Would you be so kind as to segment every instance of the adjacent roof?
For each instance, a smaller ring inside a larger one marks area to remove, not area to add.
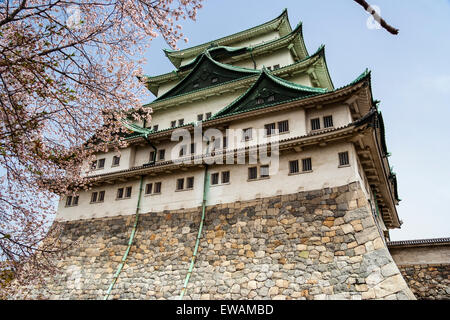
[[[334,90],[334,87],[329,74],[325,58],[325,47],[322,45],[314,54],[302,60],[272,71],[272,74],[277,76],[290,77],[299,73],[304,73],[313,71],[318,84],[322,87],[330,90]],[[148,88],[154,93],[156,94],[160,83],[166,82],[170,78],[173,80],[180,77],[182,74],[185,78],[191,71],[184,71],[179,73],[173,72],[174,73],[164,75],[165,80],[157,79],[155,82],[151,77],[146,79]],[[210,57],[219,67],[229,68],[240,71],[254,72],[253,74],[249,74],[248,77],[254,77],[259,76],[261,70],[257,70],[237,67],[215,61],[212,56],[210,50],[206,51],[210,53]],[[161,96],[145,106],[152,105],[156,103],[160,103],[169,99],[169,97],[163,97]],[[242,77],[229,81],[231,83],[243,79]],[[186,93],[191,93],[199,91],[203,89],[195,88],[197,89]],[[177,95],[170,95],[171,98],[177,97],[184,94],[179,94]],[[199,55],[197,62],[201,59],[204,55]],[[204,89],[216,87],[218,86],[214,86],[205,87]]]
[[[262,24],[234,34],[230,35],[192,47],[181,50],[175,50],[165,49],[164,52],[169,59],[177,68],[180,66],[183,59],[194,58],[206,49],[212,46],[226,46],[234,44],[241,41],[246,40],[275,31],[279,32],[280,36],[284,36],[292,31],[288,17],[287,9],[284,9],[282,13],[278,17]]]
[[[257,71],[259,76],[253,85],[248,90],[229,105],[215,114],[209,119],[203,121],[205,127],[210,122],[233,115],[239,114],[261,109],[273,107],[288,102],[292,102],[309,98],[316,96],[325,96],[331,99],[336,94],[341,95],[346,89],[350,89],[360,83],[366,83],[369,88],[370,86],[370,71],[367,69],[353,81],[349,84],[333,90],[329,90],[321,88],[316,88],[304,86],[282,79],[273,75],[274,72],[271,72],[266,69]],[[278,85],[286,89],[290,89],[296,92],[296,96],[288,100],[281,99],[272,103],[266,103],[256,106],[253,108],[247,108],[234,112],[227,112],[229,107],[231,109],[241,99],[243,99],[247,92],[256,86],[258,81],[263,77],[263,74],[269,77],[271,81],[273,81],[275,86]],[[178,127],[162,129],[157,131],[153,131],[152,134],[157,134],[174,130],[181,127],[186,127],[193,126],[195,123],[186,123],[183,125]],[[127,140],[142,137],[142,134],[134,133],[127,136]]]
[[[258,78],[252,86],[242,95],[230,104],[213,116],[213,118],[221,117],[232,114],[239,113],[255,109],[256,108],[261,108],[277,104],[295,99],[300,99],[314,95],[326,93],[327,89],[308,87],[284,80],[273,75],[264,67]]]
[[[206,51],[210,53],[211,57],[215,60],[222,60],[226,59],[236,61],[253,57],[257,55],[263,54],[269,50],[275,50],[286,47],[290,50],[294,57],[296,62],[303,61],[310,58],[303,40],[302,31],[302,25],[300,24],[288,34],[282,37],[270,41],[247,47],[236,47],[222,46],[210,47],[204,50],[203,53]],[[171,72],[155,76],[144,75],[141,79],[146,83],[147,87],[153,94],[157,95],[158,89],[161,84],[171,81],[178,80],[184,76],[188,70],[194,67],[200,58],[202,54],[200,53],[188,63]],[[311,56],[311,57],[315,55],[319,52],[323,55],[323,46],[321,46],[318,51]],[[325,65],[326,73],[328,71]],[[332,82],[330,78],[328,82]]]
[[[259,73],[259,71],[230,65],[221,63],[213,59],[208,51],[205,51],[196,61],[194,68],[174,87],[156,99],[155,98],[154,102],[198,90],[222,84],[231,81],[236,80]]]
[[[450,236],[445,238],[421,239],[411,240],[393,241],[387,242],[387,246],[391,248],[396,247],[422,246],[435,245],[450,245]]]

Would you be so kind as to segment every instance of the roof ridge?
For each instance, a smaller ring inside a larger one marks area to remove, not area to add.
[[[258,28],[268,24],[273,23],[278,20],[282,20],[283,16],[287,15],[287,8],[285,8],[279,16],[268,21],[253,27],[234,33],[217,39],[205,42],[201,44],[197,45],[187,48],[179,50],[169,49],[163,49],[164,52],[172,53],[176,53],[178,52],[180,53],[187,50],[213,43],[219,40],[226,39],[226,38],[250,31],[250,30]]]

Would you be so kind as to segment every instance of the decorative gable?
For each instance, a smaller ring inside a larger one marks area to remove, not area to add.
[[[185,76],[177,85],[167,92],[154,100],[159,101],[165,99],[217,85],[227,82],[239,79],[259,73],[259,71],[255,70],[232,66],[218,62],[213,59],[208,51],[205,51],[198,59],[195,66],[190,73]]]
[[[214,117],[219,117],[231,114],[243,112],[276,104],[292,100],[300,99],[314,95],[326,93],[327,89],[309,87],[290,82],[274,76],[265,67],[261,72],[261,74],[253,85],[241,96],[229,105],[217,113]]]

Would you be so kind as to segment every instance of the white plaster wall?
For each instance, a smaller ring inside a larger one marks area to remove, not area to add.
[[[170,128],[171,121],[176,120],[178,125],[178,119],[184,119],[184,123],[187,123],[197,121],[197,114],[205,114],[210,111],[213,114],[219,111],[236,99],[240,95],[244,92],[242,90],[234,92],[221,94],[221,95],[210,97],[204,100],[199,100],[189,103],[184,104],[181,106],[173,106],[175,107],[161,110],[154,110],[151,122],[148,126],[158,125],[160,130]]]
[[[346,126],[350,121],[350,111],[347,106],[341,105],[337,106],[328,106],[321,109],[309,109],[305,111],[303,108],[293,109],[254,117],[232,122],[229,126],[229,129],[234,130],[249,128],[253,128],[253,139],[245,143],[241,142],[241,133],[237,131],[238,137],[233,145],[231,138],[228,140],[229,147],[235,147],[254,146],[267,140],[261,140],[262,136],[258,136],[258,129],[263,129],[265,124],[287,120],[289,121],[289,132],[280,134],[278,139],[283,140],[292,137],[303,136],[310,132],[310,119],[327,115],[333,115],[334,127]],[[150,152],[154,149],[148,145],[143,146],[137,146],[121,150],[121,157],[120,166],[111,168],[113,155],[118,154],[113,151],[99,155],[97,159],[106,158],[105,164],[105,168],[92,171],[88,175],[94,175],[114,172],[145,164],[150,161]],[[208,104],[204,101],[192,105],[193,111],[187,112],[183,108],[183,114],[179,110],[178,113],[159,111],[155,112],[156,117],[151,124],[158,124],[162,130],[161,123],[168,123],[167,117],[171,116],[174,120],[187,115],[191,118],[185,118],[185,123],[196,120],[197,113],[205,113],[208,109]],[[165,149],[165,160],[172,160],[178,158],[178,149],[179,141],[165,141],[160,143],[154,143],[157,149]],[[206,148],[206,142],[202,141],[195,141],[192,135],[191,140],[187,142],[189,152],[191,143],[196,142],[197,155],[201,151],[200,144],[201,142],[205,152]],[[176,157],[172,158],[172,148],[177,147],[175,151]],[[358,176],[357,162],[353,165]],[[164,121],[158,123],[158,117]],[[239,146],[237,142],[241,143]]]
[[[159,97],[171,89],[180,81],[184,78],[184,77],[178,80],[168,82],[161,84],[158,90],[157,98],[158,97]]]
[[[311,81],[311,79],[307,73],[298,73],[289,78],[286,78],[284,79],[301,85],[312,87],[314,87]]]
[[[227,45],[227,46],[232,47],[244,47],[255,46],[255,45],[271,41],[279,38],[280,36],[278,32],[277,31],[273,31],[266,34],[251,37],[239,42],[232,42]],[[182,60],[180,65],[183,66],[187,64],[195,58],[191,56],[186,58]]]
[[[242,41],[229,44],[229,46],[235,47],[239,47],[254,46],[258,44],[259,44],[271,41],[279,38],[280,36],[277,30],[266,34],[250,38],[247,39]]]
[[[323,117],[331,115],[333,116],[333,122],[334,128],[341,127],[347,125],[352,122],[351,113],[347,105],[336,105],[334,106],[326,106],[322,108],[312,108],[307,110],[306,115],[306,129],[309,133],[311,130],[311,119],[319,117],[320,121],[321,129],[324,129]]]
[[[279,170],[268,179],[248,181],[248,168],[253,164],[210,165],[209,173],[225,171],[230,171],[230,184],[212,186],[208,192],[208,205],[248,200],[262,197],[266,197],[344,185],[358,180],[354,165],[354,153],[351,143],[342,143],[327,146],[323,148],[308,149],[298,153],[294,152],[280,156],[279,165]],[[139,179],[118,184],[101,186],[80,194],[79,205],[74,207],[65,207],[65,198],[60,200],[57,220],[69,220],[95,218],[107,216],[126,215],[135,214],[139,184]],[[201,204],[203,192],[203,178],[204,168],[193,168],[186,172],[180,171],[176,173],[145,177],[144,185],[150,182],[162,182],[162,191],[160,195],[150,195],[142,197],[142,212],[173,210],[195,207]],[[289,175],[288,161],[298,159],[301,168],[301,158],[312,158],[312,172]],[[194,190],[180,191],[175,191],[177,178],[186,178],[194,175]],[[132,195],[131,199],[116,200],[117,188],[132,186]],[[91,192],[105,190],[105,201],[101,203],[90,204]],[[348,151],[351,165],[346,167],[339,168],[338,153]]]
[[[255,55],[254,57],[256,64],[256,69],[262,69],[263,66],[270,67],[274,65],[279,64],[280,68],[294,63],[294,60],[290,51],[286,48],[282,48],[268,54],[260,55]],[[230,59],[224,62],[235,66],[248,68],[250,69],[254,69],[253,59],[247,59],[238,61],[234,61]]]
[[[134,148],[128,148],[124,149],[120,149],[119,151],[110,150],[112,151],[99,153],[97,155],[97,160],[105,158],[105,165],[103,169],[90,170],[90,163],[84,166],[89,170],[84,174],[90,175],[94,175],[114,172],[130,168],[134,160]],[[112,166],[113,162],[112,161],[114,156],[120,156],[120,161],[119,166]]]

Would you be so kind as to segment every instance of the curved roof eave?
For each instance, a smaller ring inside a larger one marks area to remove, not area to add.
[[[284,9],[280,15],[273,19],[269,21],[259,25],[236,33],[211,41],[198,45],[181,50],[163,49],[164,54],[165,54],[175,67],[179,67],[182,60],[187,57],[194,56],[208,48],[211,44],[226,45],[231,43],[231,41],[238,41],[242,38],[249,38],[245,36],[250,33],[254,33],[257,35],[266,33],[268,28],[269,31],[278,30],[278,29],[285,18],[288,23],[288,16],[287,9]]]
[[[314,54],[310,56],[307,51],[302,34],[302,23],[299,23],[296,28],[286,35],[280,38],[257,45],[253,47],[232,47],[220,46],[204,50],[210,52],[211,51],[219,49],[224,49],[230,52],[235,51],[235,52],[242,51],[246,52],[241,54],[243,55],[255,50],[260,50],[265,47],[276,44],[277,42],[280,43],[291,37],[290,42],[291,44],[298,36],[300,43],[300,48],[296,49],[306,56],[293,64],[296,64],[302,62],[317,55],[323,49],[322,46]],[[201,55],[201,53],[189,63],[179,68],[168,73],[156,76],[149,76],[145,75],[141,78],[145,78],[144,82],[149,90],[156,96],[160,85],[163,83],[171,81],[181,77],[183,73],[187,71],[182,69],[190,65],[195,65]],[[331,85],[332,86],[326,86],[333,90],[333,85],[329,73],[327,76]],[[328,74],[328,68],[326,68],[327,72]]]
[[[317,58],[321,59],[324,58],[324,46],[321,46],[314,54],[294,63],[290,65],[285,66],[271,72],[278,77],[283,74],[289,73],[293,70],[302,68],[306,68],[310,65],[317,63],[318,60],[314,60]],[[331,90],[335,90],[330,81],[329,84],[331,85],[326,85],[327,81],[321,81],[322,87]],[[167,100],[163,99],[159,100],[160,97],[155,100],[151,102],[144,105],[144,106],[148,106],[154,103],[159,102],[166,101],[170,99],[176,97],[167,98]],[[213,59],[211,60],[223,66],[228,66],[232,68],[241,68],[218,62]],[[246,70],[256,71],[255,74],[259,74],[261,70],[247,69]],[[146,81],[148,88],[150,82]],[[186,77],[184,75],[182,79]],[[204,88],[199,90],[205,90]]]
[[[310,96],[316,94],[320,94],[328,92],[326,89],[309,87],[294,83],[277,77],[273,75],[269,72],[267,68],[263,67],[260,75],[253,84],[253,85],[248,88],[244,93],[222,109],[212,116],[212,119],[223,116],[226,112],[243,100],[257,87],[264,77],[268,77],[271,80],[279,85],[283,86],[287,88],[302,91],[312,92]]]

